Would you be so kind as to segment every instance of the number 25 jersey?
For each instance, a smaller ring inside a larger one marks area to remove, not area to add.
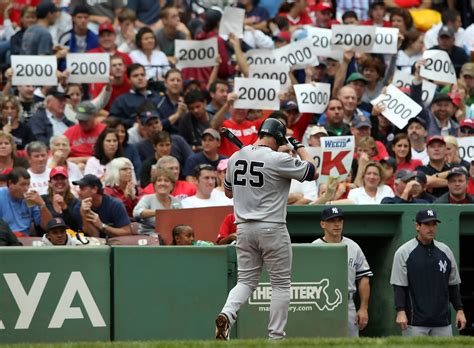
[[[280,223],[286,223],[287,203],[291,179],[301,181],[313,179],[315,168],[311,163],[294,158],[286,153],[277,152],[265,146],[249,145],[234,153],[229,160],[224,186],[233,192],[235,220],[237,224],[245,222],[256,221]]]

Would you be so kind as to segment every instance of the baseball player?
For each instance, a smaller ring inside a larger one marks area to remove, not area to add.
[[[359,337],[359,330],[363,330],[368,325],[368,306],[370,294],[370,287],[369,278],[373,275],[365,256],[359,245],[349,238],[342,236],[344,218],[342,210],[338,207],[333,206],[322,210],[320,225],[324,232],[324,236],[314,241],[313,244],[334,243],[341,243],[347,245],[348,261],[348,321],[348,335],[352,337]],[[360,306],[357,312],[354,302],[354,295],[357,289],[360,300]]]
[[[292,138],[288,139],[302,160],[295,159],[285,153],[277,152],[278,147],[286,143],[286,126],[281,122],[273,117],[275,113],[263,122],[258,132],[258,140],[253,144],[244,147],[230,157],[224,184],[226,195],[234,200],[234,211],[237,228],[237,241],[236,246],[238,269],[238,283],[230,292],[223,308],[216,320],[216,339],[228,340],[231,328],[236,320],[237,312],[242,304],[246,302],[258,284],[264,262],[269,273],[272,289],[268,333],[270,339],[281,339],[285,337],[285,327],[287,322],[290,297],[292,255],[291,242],[286,226],[287,201],[291,179],[303,180],[315,180],[318,175],[311,156],[307,153],[302,144]]]
[[[436,211],[430,209],[419,211],[416,216],[416,224],[417,236],[404,244],[397,250],[394,256],[390,283],[394,286],[395,304],[397,312],[396,322],[402,330],[403,336],[452,336],[450,301],[456,311],[456,322],[458,330],[464,329],[466,320],[463,310],[459,285],[461,282],[456,263],[453,253],[446,244],[434,240],[438,222]]]

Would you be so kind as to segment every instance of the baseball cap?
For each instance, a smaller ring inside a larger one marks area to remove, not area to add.
[[[218,171],[223,171],[227,169],[228,161],[230,159],[223,159],[219,161],[217,168]]]
[[[460,123],[460,127],[465,127],[469,128],[474,129],[474,119],[463,119]]]
[[[425,184],[427,183],[427,179],[426,174],[421,171],[414,171],[415,175],[415,179],[419,182]]]
[[[431,209],[428,209],[424,210],[420,210],[416,215],[416,222],[419,223],[424,223],[432,221],[441,222],[441,221],[437,219],[437,216],[436,211],[435,211]]]
[[[355,115],[351,122],[351,127],[357,128],[357,129],[365,126],[372,127],[370,119],[366,116],[362,115]]]
[[[80,186],[97,187],[101,190],[103,186],[102,183],[98,177],[92,174],[88,174],[79,180],[71,182],[74,185]]]
[[[433,97],[432,104],[433,104],[437,102],[446,101],[452,102],[452,100],[450,96],[446,93],[438,93]]]
[[[111,23],[104,23],[99,26],[99,35],[103,32],[107,31],[113,33],[115,33],[115,30]]]
[[[324,1],[321,1],[315,5],[311,6],[311,10],[314,11],[321,11],[319,12],[326,11],[333,11],[333,7],[331,2],[323,0]]]
[[[396,171],[397,165],[395,158],[391,157],[387,157],[389,158],[384,158],[380,160],[381,165],[382,164],[386,164],[390,166],[394,171]]]
[[[459,108],[461,105],[462,100],[461,99],[460,95],[451,92],[447,94],[451,99],[451,101],[455,106]]]
[[[338,217],[344,218],[342,210],[340,208],[333,206],[331,207],[325,208],[321,213],[321,220],[323,221],[327,221],[335,218]]]
[[[353,72],[355,73],[350,74],[346,81],[346,84],[353,81],[362,81],[366,83],[368,83],[368,81],[366,77],[360,73],[358,72]]]
[[[66,93],[59,90],[58,89],[57,87],[52,87],[48,89],[45,95],[46,97],[48,96],[52,96],[56,98],[71,98]]]
[[[466,168],[462,166],[452,168],[448,173],[447,178],[449,181],[449,178],[455,175],[463,175],[467,177],[469,176],[469,175]]]
[[[97,109],[92,102],[88,101],[83,101],[78,104],[76,108],[76,119],[79,121],[87,121],[93,117],[97,111]]]
[[[211,136],[215,139],[219,141],[221,140],[221,137],[218,131],[212,128],[208,128],[204,130],[201,136],[202,139],[205,135],[209,135]]]
[[[428,146],[433,142],[438,141],[446,145],[446,143],[443,137],[439,135],[435,135],[430,137],[427,139],[427,146]]]
[[[67,226],[63,219],[59,217],[53,217],[47,224],[47,231],[49,231],[54,228],[61,227],[66,228]]]
[[[328,135],[327,131],[324,127],[320,126],[312,126],[309,131],[309,136],[317,135],[318,134],[323,134],[327,136]]]
[[[411,91],[411,88],[409,87],[404,86],[400,86],[399,89],[399,90],[408,95],[410,95]]]
[[[281,106],[281,109],[285,111],[294,110],[298,110],[298,104],[291,100],[287,100],[289,101],[285,101]]]
[[[416,177],[415,172],[403,169],[402,169],[395,174],[395,178],[396,180],[398,179],[404,181],[402,182],[407,182]]]
[[[61,175],[67,178],[68,178],[68,172],[67,168],[66,168],[62,166],[58,166],[54,168],[50,171],[50,173],[49,177],[52,178],[58,175]]]
[[[473,77],[474,77],[474,63],[466,63],[462,66],[461,71],[460,76],[467,75]]]
[[[285,31],[281,31],[281,32],[277,34],[274,38],[274,41],[278,41],[283,42],[290,43],[291,39],[291,36],[289,32]]]
[[[159,115],[156,110],[148,110],[141,112],[138,116],[140,121],[142,125],[146,125],[149,121],[155,119],[159,119]]]
[[[417,116],[410,119],[409,119],[408,123],[408,127],[413,123],[415,122],[419,124],[424,128],[427,129],[427,125],[425,121],[421,117]]]
[[[438,34],[438,37],[445,36],[454,37],[455,35],[454,30],[449,27],[445,25],[441,27]]]

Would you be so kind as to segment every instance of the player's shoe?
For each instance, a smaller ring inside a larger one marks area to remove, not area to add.
[[[223,313],[220,313],[217,318],[216,321],[216,339],[219,340],[229,340],[230,332],[230,325],[228,317]]]

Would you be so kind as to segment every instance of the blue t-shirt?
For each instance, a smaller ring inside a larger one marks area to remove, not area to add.
[[[217,166],[220,160],[228,158],[226,156],[220,155],[219,156],[218,160],[214,161],[209,160],[202,152],[201,152],[191,155],[188,159],[184,167],[183,172],[184,177],[193,175],[193,171],[196,166],[200,164],[209,164],[217,168]]]
[[[112,197],[103,194],[102,198],[102,202],[101,206],[97,208],[93,208],[92,210],[99,215],[100,219],[103,223],[115,228],[119,228],[131,224],[126,210],[122,202]],[[101,232],[99,236],[104,239],[107,235]],[[75,213],[79,213],[80,205],[76,207]],[[82,220],[80,223],[80,228],[82,228]]]
[[[21,232],[30,236],[30,229],[33,221],[36,225],[40,225],[41,217],[39,206],[35,206],[31,208],[27,207],[25,199],[17,200],[12,197],[11,196],[7,187],[2,187],[0,190],[0,218],[4,220],[10,227],[13,232]]]

